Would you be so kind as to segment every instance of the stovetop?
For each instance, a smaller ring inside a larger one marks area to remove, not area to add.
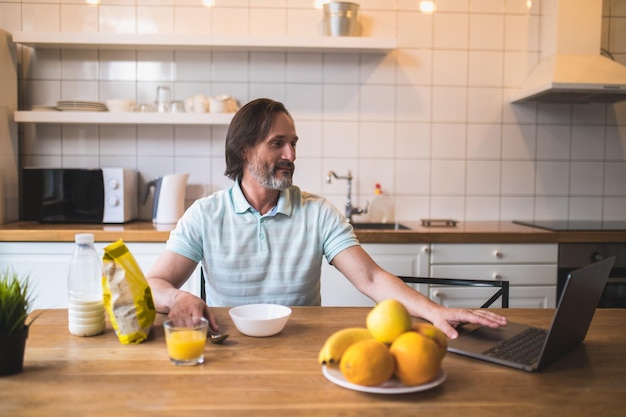
[[[514,224],[538,228],[551,231],[617,231],[626,230],[626,221],[616,221],[574,220],[548,220],[544,221],[513,221]]]

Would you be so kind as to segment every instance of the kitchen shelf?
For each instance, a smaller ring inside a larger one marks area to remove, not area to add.
[[[14,32],[12,36],[15,43],[36,48],[96,49],[189,50],[232,50],[326,52],[353,52],[386,53],[396,48],[397,42],[395,38],[364,37],[337,37],[321,36],[305,37],[283,36],[229,36],[168,34],[120,34],[98,33],[42,32]]]
[[[71,124],[117,124],[172,125],[228,125],[235,113],[132,113],[90,112],[80,111],[76,112],[68,111],[15,111],[14,116],[15,122],[26,123]]]
[[[395,49],[397,44],[396,38],[358,37],[328,37],[324,36],[304,37],[278,36],[232,36],[161,34],[119,34],[97,33],[43,32],[13,32],[12,37],[14,43],[35,48],[130,50],[178,50],[199,51],[208,50],[249,51],[346,52],[386,53]],[[234,114],[197,114],[187,113],[179,114],[145,113],[76,112],[64,111],[15,111],[14,122],[25,123],[69,124],[124,124],[147,125],[229,125]]]

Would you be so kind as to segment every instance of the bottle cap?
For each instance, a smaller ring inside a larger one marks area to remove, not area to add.
[[[94,243],[94,235],[90,233],[84,233],[82,234],[76,234],[75,237],[75,243],[78,244],[90,244]]]

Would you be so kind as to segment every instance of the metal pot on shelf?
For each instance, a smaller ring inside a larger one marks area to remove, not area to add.
[[[358,14],[359,4],[350,2],[330,2],[323,5],[324,20],[323,20],[325,36],[359,36],[359,26],[357,18]]]

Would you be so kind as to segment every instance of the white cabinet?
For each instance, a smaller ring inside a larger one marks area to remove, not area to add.
[[[55,308],[67,308],[67,277],[70,259],[74,249],[74,242],[0,242],[0,270],[11,266],[17,273],[30,275],[34,297],[32,309]],[[416,244],[364,244],[363,247],[380,266],[392,273],[400,275],[427,276],[429,264],[428,257],[428,245]],[[374,302],[362,294],[338,271],[333,266],[323,263],[321,281],[322,304],[330,306],[373,306]],[[143,272],[147,273],[165,247],[165,243],[148,243],[126,242],[127,246],[137,261]],[[191,276],[182,289],[200,296],[200,282],[199,269]],[[103,255],[103,249],[108,243],[96,242],[95,247],[99,254]]]
[[[542,308],[555,306],[558,244],[362,244],[363,248],[381,267],[394,274],[399,275],[429,277],[483,279],[501,279],[510,281],[510,308]],[[74,248],[74,242],[0,242],[0,269],[11,267],[20,274],[30,274],[34,295],[33,308],[67,308],[66,282],[70,258]],[[322,267],[321,280],[322,306],[373,306],[375,302],[359,292],[335,267],[324,262]],[[490,288],[449,287],[421,284],[413,286],[435,301],[449,307],[478,307],[497,290]],[[145,274],[149,270],[165,247],[165,243],[125,242]],[[197,270],[182,288],[198,296],[200,292],[199,271]],[[96,249],[101,255],[107,243],[97,242]]]
[[[430,277],[493,280],[507,280],[510,284],[510,307],[531,308],[541,308],[554,307],[556,303],[556,293],[558,244],[431,244]],[[453,307],[478,307],[497,290],[492,288],[442,287],[432,285],[429,289],[430,298],[443,305]]]
[[[33,309],[52,308],[67,308],[68,299],[67,294],[67,277],[70,259],[74,249],[74,242],[61,242],[57,243],[45,242],[0,242],[0,270],[11,266],[19,275],[30,275],[33,294]],[[165,243],[148,243],[126,242],[128,248],[135,258],[143,272],[147,273],[165,247]],[[194,274],[182,288],[199,296],[200,278]],[[108,243],[96,242],[95,247],[101,256],[104,252],[104,248]]]
[[[428,258],[428,245],[422,244],[362,244],[363,248],[373,259],[379,265],[384,269],[396,275],[421,276],[427,276],[429,263]],[[362,294],[333,266],[324,262],[322,267],[321,284],[322,306],[374,306],[374,301]]]
[[[397,275],[449,278],[507,280],[510,284],[510,294],[509,307],[514,308],[541,308],[554,307],[556,302],[556,288],[558,245],[552,244],[362,244],[363,247],[381,267]],[[322,268],[322,306],[373,306],[374,302],[362,294],[338,271],[332,265],[324,264]],[[496,292],[498,288],[456,287],[423,284],[409,284],[436,302],[449,307],[464,307],[475,308],[479,307]],[[500,299],[493,306],[499,306]]]

